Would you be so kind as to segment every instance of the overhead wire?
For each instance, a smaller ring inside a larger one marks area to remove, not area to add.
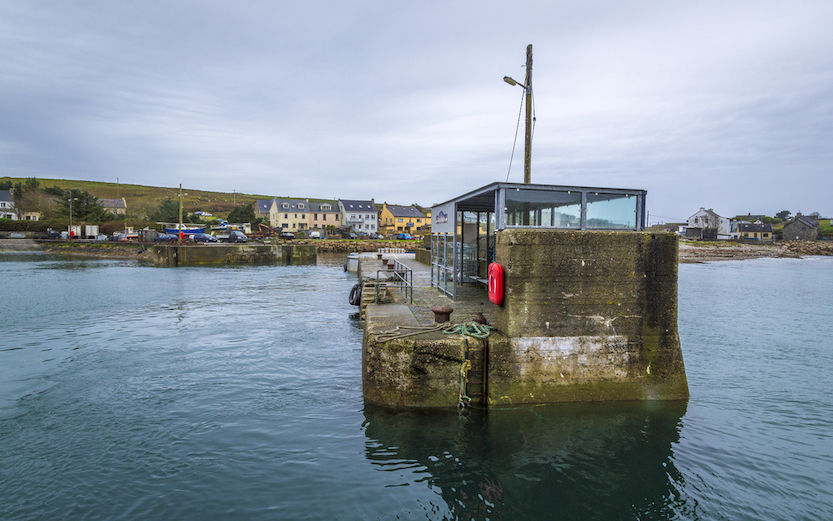
[[[516,130],[510,160],[506,178],[506,182],[508,182],[511,171],[512,161],[513,163],[514,154],[517,142],[518,133],[523,110],[524,95],[521,96],[521,101],[519,111],[518,121],[516,126]]]

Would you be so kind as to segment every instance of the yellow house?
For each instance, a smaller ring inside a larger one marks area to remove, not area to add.
[[[413,235],[425,235],[430,233],[430,216],[427,216],[414,206],[406,206],[390,205],[384,203],[380,214],[379,223],[380,234],[389,235],[399,233],[409,233]]]
[[[307,199],[300,200],[290,199],[275,199],[275,209],[277,212],[277,217],[275,227],[292,232],[308,229],[309,224],[309,218],[308,220],[309,208]]]

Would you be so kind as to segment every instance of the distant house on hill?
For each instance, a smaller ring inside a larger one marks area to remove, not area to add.
[[[770,224],[750,223],[741,223],[738,227],[738,238],[746,240],[759,240],[763,242],[772,242],[773,238],[772,233],[772,227]]]
[[[321,229],[330,226],[337,227],[341,225],[341,212],[337,201],[324,201],[322,202],[309,202],[309,229]]]
[[[277,220],[274,225],[270,224],[273,228],[279,228],[290,231],[306,230],[308,227],[308,218],[309,208],[307,199],[275,199],[275,206],[277,213]]]
[[[377,209],[373,200],[339,200],[339,205],[342,215],[342,224],[346,226],[350,226],[355,233],[360,234],[368,234],[377,232]]]
[[[384,203],[380,214],[379,225],[379,231],[386,235],[394,233],[409,233],[423,236],[426,232],[426,226],[430,225],[430,219],[417,208],[414,206],[406,206],[390,205]]]
[[[99,199],[98,201],[101,205],[106,211],[115,215],[121,215],[126,214],[127,205],[125,198],[121,198],[117,199]]]
[[[700,210],[687,219],[687,225],[686,236],[692,238],[696,238],[708,240],[728,240],[730,237],[730,220],[717,214],[711,209],[706,209],[701,206]]]
[[[17,220],[18,216],[15,208],[13,196],[9,190],[0,190],[0,218]]]
[[[819,226],[818,220],[798,214],[793,220],[783,226],[782,233],[783,240],[815,240],[818,238]]]
[[[255,205],[254,212],[256,217],[264,219],[268,226],[272,228],[278,227],[278,216],[276,199],[257,199]]]

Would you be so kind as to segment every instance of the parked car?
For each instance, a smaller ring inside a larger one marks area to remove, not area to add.
[[[97,241],[102,242],[109,240],[107,236],[103,234],[100,234],[95,237],[96,242]]]
[[[247,236],[241,232],[236,230],[229,231],[229,235],[226,240],[227,242],[236,243],[245,243],[249,240]]]
[[[174,234],[160,233],[154,239],[154,241],[161,242],[178,242],[178,237]],[[125,239],[118,239],[121,240],[127,240]]]
[[[205,243],[215,243],[219,240],[214,236],[209,234],[201,233],[193,234],[192,239],[194,242]]]
[[[313,239],[320,239],[321,237],[321,233],[317,231],[314,231],[310,232],[310,238]]]
[[[399,233],[396,235],[396,239],[401,240],[411,240],[412,238],[412,236],[408,233]]]
[[[295,239],[295,235],[292,232],[284,231],[279,234],[279,238],[286,239]]]

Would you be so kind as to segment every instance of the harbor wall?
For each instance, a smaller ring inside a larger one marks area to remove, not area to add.
[[[495,326],[509,337],[509,343],[490,349],[489,404],[609,400],[671,400],[688,398],[688,389],[677,327],[677,236],[668,233],[614,232],[515,229],[497,232],[496,255],[505,270],[505,300],[495,311]]]
[[[677,238],[674,234],[551,230],[504,230],[497,233],[496,257],[505,270],[505,299],[495,310],[495,331],[485,340],[433,332],[384,340],[384,334],[404,332],[418,324],[411,309],[401,303],[367,305],[362,355],[364,396],[367,402],[400,407],[453,407],[459,403],[461,390],[487,407],[563,402],[685,400],[689,394],[677,327]],[[460,371],[470,367],[464,388]],[[482,383],[474,382],[482,374]]]
[[[316,262],[317,251],[315,245],[287,244],[276,245],[262,244],[213,244],[209,245],[195,244],[181,245],[157,245],[153,247],[152,259],[156,264],[169,267],[184,266],[254,265],[291,264],[308,264]]]

